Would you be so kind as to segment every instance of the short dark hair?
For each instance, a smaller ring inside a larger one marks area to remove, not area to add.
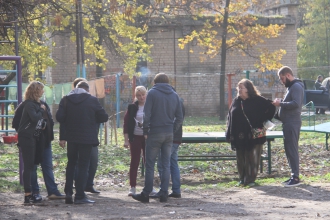
[[[80,81],[76,86],[76,88],[82,88],[86,90],[87,91],[89,91],[89,87],[88,83],[84,81]]]
[[[73,87],[76,88],[78,83],[82,81],[86,81],[84,82],[88,81],[84,78],[78,77],[80,78],[76,78],[73,82]]]
[[[169,83],[169,79],[167,75],[164,73],[158,73],[154,78],[154,82],[155,84],[160,83]]]
[[[293,73],[291,68],[287,66],[285,66],[281,67],[278,71],[278,76],[287,74],[287,73],[293,76]]]

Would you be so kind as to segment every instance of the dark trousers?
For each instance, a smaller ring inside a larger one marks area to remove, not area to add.
[[[137,173],[140,162],[141,152],[142,150],[143,163],[145,163],[145,139],[143,135],[134,135],[134,139],[133,142],[130,142],[130,150],[131,158],[129,174],[130,181],[130,185],[131,187],[135,187],[136,185]]]
[[[93,146],[91,151],[90,160],[88,167],[88,175],[87,179],[86,188],[93,187],[94,185],[94,178],[97,170],[98,164],[98,148],[97,146]],[[75,169],[74,178],[75,182],[77,181],[76,178],[78,175],[79,170],[78,167],[78,162]]]
[[[255,182],[257,175],[259,167],[260,161],[263,145],[261,144],[257,144],[252,147],[252,149],[236,149],[237,167],[240,181],[246,185],[250,183]]]
[[[76,178],[75,186],[76,190],[75,199],[81,199],[85,197],[84,188],[85,190],[87,179],[87,175],[90,158],[92,147],[92,145],[81,144],[69,142],[67,144],[67,154],[68,160],[66,170],[66,179],[65,188],[64,190],[66,195],[73,195],[73,182],[76,163],[78,162],[77,167],[78,165],[78,174]]]
[[[34,164],[36,148],[36,142],[34,137],[29,138],[23,137],[19,137],[18,139],[20,150],[21,148],[23,163],[24,163],[23,178],[24,189],[25,193],[30,193],[32,192],[31,185],[31,174],[34,169]]]
[[[284,139],[284,145],[285,151],[289,165],[291,169],[291,175],[294,176],[299,177],[299,157],[298,146],[300,131],[301,126],[301,122],[297,121],[299,122],[283,123],[283,126],[282,124]]]

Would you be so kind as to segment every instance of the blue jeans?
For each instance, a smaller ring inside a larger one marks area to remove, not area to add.
[[[86,186],[86,188],[93,187],[94,183],[94,178],[97,170],[98,164],[98,147],[96,146],[94,147],[92,147],[90,158],[89,166],[88,171],[88,176]],[[75,178],[74,179],[76,183],[76,178],[78,175],[79,170],[77,164],[75,170],[74,175]]]
[[[180,187],[181,187],[180,178],[180,172],[178,164],[178,148],[180,144],[174,143],[173,144],[171,149],[170,168],[170,173],[172,181],[172,189],[173,193],[180,194],[181,194]],[[161,156],[159,156],[158,159],[157,166],[160,178],[161,178],[162,174],[162,163],[160,159]]]
[[[160,133],[156,134],[149,134],[146,143],[146,163],[145,182],[145,186],[143,189],[143,195],[149,195],[153,188],[154,172],[154,168],[157,157],[161,152],[162,171],[161,182],[160,188],[161,186],[160,193],[163,194],[167,194],[168,190],[170,175],[170,161],[171,151],[173,140],[173,133]]]
[[[77,165],[79,170],[76,179],[75,186],[76,190],[75,199],[82,199],[87,195],[83,192],[86,186],[87,178],[87,174],[89,163],[92,147],[92,145],[81,144],[69,142],[67,142],[67,154],[68,160],[66,170],[66,177],[65,188],[64,190],[66,195],[73,195],[73,183],[75,168],[78,159],[78,165]]]
[[[52,154],[52,149],[51,142],[48,147],[44,148],[43,152],[41,165],[42,171],[43,176],[47,191],[48,195],[57,194],[59,194],[58,187],[57,189],[57,184],[55,183],[53,171]],[[37,165],[34,165],[34,169],[31,173],[31,182],[32,192],[35,193],[39,193],[40,188],[39,187],[37,179]]]

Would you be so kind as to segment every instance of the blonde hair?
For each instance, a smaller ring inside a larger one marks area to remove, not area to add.
[[[31,100],[39,102],[40,100],[40,91],[44,88],[44,84],[38,81],[32,81],[27,87],[24,94],[24,100]]]
[[[137,93],[137,92],[141,92],[143,96],[144,95],[148,92],[147,91],[146,88],[143,86],[137,86],[135,89],[135,98]],[[135,100],[136,101],[137,101],[136,97]]]

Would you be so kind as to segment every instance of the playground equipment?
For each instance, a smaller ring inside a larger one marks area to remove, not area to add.
[[[6,76],[3,81],[2,79],[0,82],[0,91],[4,90],[5,92],[5,97],[0,98],[0,103],[4,110],[1,114],[0,117],[3,121],[4,119],[6,123],[5,128],[3,124],[2,125],[0,131],[1,134],[5,134],[4,139],[4,141],[8,139],[9,138],[6,138],[9,132],[15,132],[15,130],[13,129],[8,129],[9,121],[8,119],[13,117],[13,115],[9,115],[8,110],[8,105],[11,103],[16,103],[16,105],[20,104],[22,101],[22,80],[21,69],[22,71],[21,62],[21,57],[19,56],[0,56],[0,61],[10,61],[15,62],[16,66],[16,70],[0,70],[0,73],[5,74],[6,74]],[[11,86],[17,89],[17,99],[15,100],[8,100],[8,94],[9,94],[8,90]],[[20,181],[21,185],[23,182],[22,177],[23,167],[23,163],[21,153],[19,150],[19,165]],[[16,77],[16,84],[13,84],[9,85],[9,82]]]

